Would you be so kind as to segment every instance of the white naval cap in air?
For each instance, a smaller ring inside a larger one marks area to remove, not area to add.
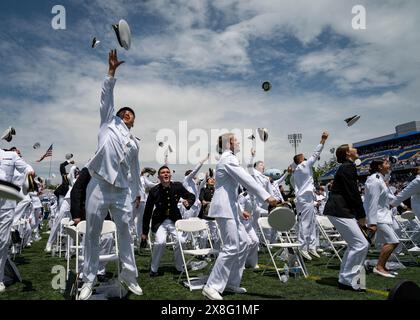
[[[92,41],[91,47],[94,48],[96,48],[100,43],[100,42],[95,36]]]
[[[131,46],[131,31],[129,26],[127,22],[123,19],[121,19],[118,24],[116,24],[112,25],[117,37],[120,46],[127,50],[129,50]]]
[[[360,118],[360,116],[359,115],[355,115],[355,116],[348,118],[344,120],[347,123],[348,127],[349,127],[355,124]]]
[[[258,128],[257,131],[259,136],[262,141],[267,142],[268,138],[268,130],[265,128]]]
[[[15,136],[16,134],[16,132],[14,128],[12,127],[10,127],[4,131],[1,137],[1,139],[8,141],[6,142],[11,142],[14,134]]]

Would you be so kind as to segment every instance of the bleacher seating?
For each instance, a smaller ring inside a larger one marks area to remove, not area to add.
[[[386,158],[393,156],[397,158],[398,162],[393,166],[393,171],[399,170],[403,170],[412,168],[416,166],[420,165],[420,144],[410,146],[400,147],[364,154],[359,154],[362,162],[358,169],[358,174],[363,176],[369,174],[369,168],[371,161],[375,159]],[[338,166],[336,166],[323,175],[322,179],[332,179],[338,169]]]

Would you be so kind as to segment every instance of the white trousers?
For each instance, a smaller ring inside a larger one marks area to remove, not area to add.
[[[205,220],[207,223],[210,233],[210,237],[212,241],[213,247],[214,249],[219,250],[220,248],[220,241],[218,231],[218,229],[215,221],[211,220]],[[203,232],[200,237],[200,244],[201,248],[205,248],[208,247],[208,236],[207,232]]]
[[[118,241],[120,261],[122,267],[121,272],[121,276],[130,281],[134,282],[137,276],[137,270],[129,227],[132,209],[129,189],[118,188],[101,179],[96,177],[92,177],[87,187],[86,194],[86,228],[85,251],[84,256],[85,262],[83,271],[84,277],[84,282],[93,282],[98,272],[100,248],[99,241],[100,235],[105,217],[110,212],[117,228]]]
[[[114,243],[112,234],[105,234],[101,236],[100,241],[100,255],[110,255],[114,246]],[[106,273],[106,266],[108,262],[104,262],[102,260],[99,264],[98,271],[97,275],[105,275]],[[79,272],[83,272],[84,264],[83,260],[79,265]],[[82,242],[82,244],[81,242],[83,248],[85,248],[85,242],[83,237]],[[84,251],[82,248],[82,255],[84,255]],[[70,240],[73,242],[73,239]]]
[[[253,221],[251,220],[245,221],[247,220],[242,220],[244,221],[241,221],[245,228],[248,238],[248,249],[246,261],[246,266],[251,268],[255,268],[256,267],[258,263],[258,259],[259,239],[253,226]]]
[[[145,201],[141,201],[139,206],[137,209],[135,206],[135,202],[133,205],[133,221],[132,223],[136,231],[137,239],[141,239],[143,223],[143,219],[145,208],[146,203]]]
[[[298,214],[298,240],[301,245],[301,250],[307,251],[316,249],[316,233],[315,208],[313,202],[313,194],[307,193],[298,197],[296,207]]]
[[[62,218],[71,217],[70,210],[70,205],[68,201],[63,201],[59,211],[54,220],[52,227],[50,231],[49,238],[47,242],[47,246],[51,246],[54,242],[56,238],[60,228]]]
[[[23,200],[18,203],[17,204],[14,215],[13,222],[14,225],[18,223],[21,218],[24,218],[29,215],[30,210],[32,210],[31,202],[31,198],[29,197],[25,197]]]
[[[14,213],[14,208],[10,209],[0,209],[0,282],[3,282],[5,266],[7,260],[8,254],[8,247],[10,239],[10,234],[12,226]]]
[[[158,272],[160,260],[164,252],[167,240],[168,235],[172,235],[173,239],[175,243],[174,254],[174,260],[175,268],[179,271],[183,271],[183,262],[182,257],[179,246],[178,239],[179,236],[176,230],[174,222],[170,219],[166,219],[159,227],[155,235],[155,240],[153,244],[152,256],[151,267],[151,272]],[[181,236],[181,238],[181,244],[183,241]]]
[[[237,219],[215,218],[220,229],[223,246],[214,265],[206,285],[216,290],[221,293],[225,290],[226,286],[233,287],[239,287],[240,285],[247,256],[248,242],[248,237],[245,228],[241,222]]]
[[[339,277],[339,282],[343,284],[352,286],[355,278],[359,273],[361,268],[362,268],[368,252],[369,244],[359,227],[356,219],[340,218],[332,216],[328,216],[328,218],[347,243],[347,248],[344,254],[341,265]]]

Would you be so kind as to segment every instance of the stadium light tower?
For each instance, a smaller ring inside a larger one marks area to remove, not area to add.
[[[295,151],[295,156],[297,153],[297,148],[302,141],[302,134],[300,133],[296,133],[294,134],[290,134],[288,135],[289,143],[294,147]]]

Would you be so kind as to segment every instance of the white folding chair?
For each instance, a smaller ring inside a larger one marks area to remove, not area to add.
[[[68,237],[68,243],[69,253],[71,249],[75,249],[76,254],[75,261],[75,271],[77,279],[76,282],[76,300],[78,300],[79,290],[78,291],[79,268],[79,263],[84,263],[84,256],[83,249],[82,238],[86,233],[86,221],[80,221],[76,227],[72,226],[67,226],[66,229]],[[114,239],[115,247],[115,252],[110,254],[102,255],[99,256],[99,262],[108,262],[115,261],[117,266],[117,276],[120,280],[120,274],[119,253],[118,244],[117,229],[115,224],[113,221],[105,220],[103,224],[101,232],[101,236],[108,234],[112,234]],[[67,259],[67,280],[69,275],[70,269],[70,252]],[[72,238],[75,243],[75,246],[70,246],[70,238]],[[120,299],[122,295],[121,285],[120,288]]]
[[[416,235],[419,231],[412,228],[414,226],[413,225],[419,228],[420,230],[420,223],[415,215],[411,212],[405,212],[400,215],[396,215],[394,216],[395,220],[399,226],[403,237],[405,238],[403,239],[405,243],[411,242],[414,248],[418,247],[418,243],[414,239]]]
[[[333,252],[333,254],[327,262],[326,267],[328,267],[331,260],[335,257],[337,257],[341,264],[342,260],[340,252],[348,246],[345,240],[341,240],[341,235],[335,230],[334,226],[328,218],[327,216],[316,215],[316,220],[321,234]]]
[[[285,250],[291,249],[297,258],[298,266],[306,278],[308,275],[303,259],[299,250],[298,250],[301,245],[297,242],[292,242],[289,234],[288,234],[295,224],[296,222],[296,217],[293,211],[289,209],[282,208],[281,212],[276,210],[271,213],[268,217],[261,217],[258,219],[258,223],[264,243],[267,249],[276,272],[280,281],[281,281],[280,271],[284,271],[284,268],[279,268],[276,263],[275,258],[281,254]],[[279,242],[272,243],[267,239],[264,231],[269,231],[273,229],[277,232]],[[267,270],[267,266],[266,266],[262,274]],[[282,233],[286,236],[284,238]]]
[[[62,239],[67,237],[66,236],[65,231],[65,227],[68,226],[71,220],[71,219],[67,217],[61,219],[58,233],[56,241],[59,253],[59,257],[61,258],[62,248],[63,242],[62,244]]]
[[[206,221],[201,219],[195,218],[189,219],[183,219],[179,220],[175,223],[175,227],[178,233],[185,232],[189,234],[192,238],[196,237],[198,239],[200,232],[206,232],[207,234],[209,246],[205,248],[197,248],[193,245],[193,249],[186,249],[189,243],[184,244],[185,248],[184,248],[182,243],[180,237],[178,237],[178,242],[182,257],[183,261],[183,270],[179,276],[178,282],[180,282],[184,271],[187,279],[187,283],[186,285],[191,291],[203,288],[206,277],[190,277],[187,266],[195,259],[198,257],[215,255],[219,252],[213,248],[213,246],[209,230]],[[185,256],[190,256],[191,258],[187,261]],[[191,244],[195,243],[191,240]],[[198,285],[194,284],[198,281]],[[197,243],[200,241],[197,239]]]

